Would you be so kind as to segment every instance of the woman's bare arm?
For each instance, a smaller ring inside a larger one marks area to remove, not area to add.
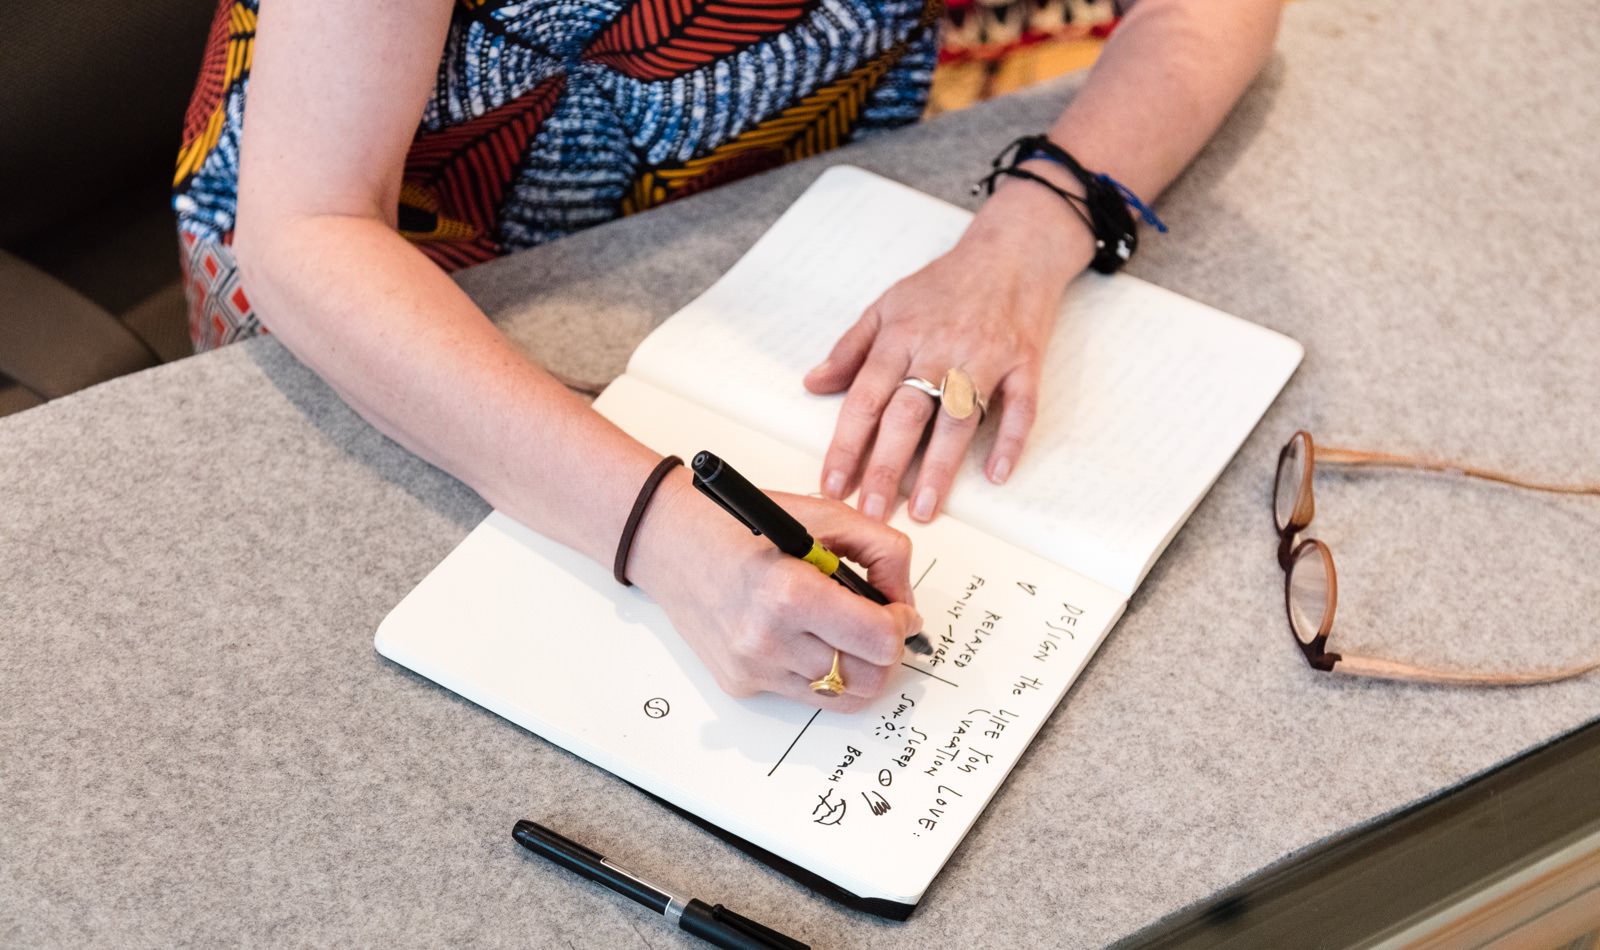
[[[274,0],[261,14],[247,100],[234,249],[254,307],[270,330],[368,420],[397,442],[464,481],[498,509],[608,566],[627,514],[657,456],[599,416],[514,348],[450,279],[395,231],[402,169],[436,73],[452,5],[448,0],[342,1]],[[909,607],[881,608],[850,596],[802,561],[781,557],[693,491],[681,471],[664,483],[641,527],[630,568],[632,577],[662,604],[726,689],[737,694],[769,689],[809,700],[804,683],[826,671],[834,647],[846,650],[853,695],[832,704],[847,709],[877,691],[916,620]],[[908,596],[908,552],[902,536],[801,499],[814,523],[826,523],[843,550],[855,549],[884,586]],[[685,566],[685,546],[700,554],[694,571]]]

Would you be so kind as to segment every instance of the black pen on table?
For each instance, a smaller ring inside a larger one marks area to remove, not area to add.
[[[765,536],[784,553],[807,561],[849,590],[880,605],[889,605],[890,599],[813,538],[794,517],[720,458],[709,451],[696,453],[691,463],[694,486],[726,510],[753,532]],[[933,652],[926,634],[919,632],[905,639],[906,647],[925,656]]]
[[[514,826],[513,837],[523,847],[586,878],[597,882],[663,915],[681,929],[726,950],[809,950],[809,946],[742,916],[718,904],[713,906],[693,898],[687,900],[643,879],[592,850],[532,821],[519,819]]]

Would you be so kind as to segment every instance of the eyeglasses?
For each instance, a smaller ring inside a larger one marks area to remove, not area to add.
[[[1539,491],[1569,494],[1600,495],[1600,485],[1558,485],[1533,482],[1478,467],[1421,458],[1316,446],[1308,432],[1297,431],[1280,452],[1274,488],[1274,521],[1280,540],[1278,560],[1285,573],[1285,602],[1291,631],[1310,665],[1316,670],[1388,679],[1460,685],[1512,686],[1548,683],[1570,678],[1600,668],[1600,660],[1559,669],[1520,673],[1456,671],[1415,666],[1390,660],[1328,652],[1326,648],[1337,605],[1338,584],[1333,558],[1327,545],[1314,537],[1296,541],[1314,518],[1313,475],[1316,463],[1352,466],[1397,467],[1461,475]]]

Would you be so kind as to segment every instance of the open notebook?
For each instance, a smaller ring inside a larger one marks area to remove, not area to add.
[[[1132,593],[1296,368],[1303,350],[1287,338],[1125,275],[1087,275],[1072,285],[1047,357],[1039,414],[1028,450],[1007,486],[993,487],[980,474],[987,446],[976,446],[942,516],[926,527],[899,515],[893,523],[913,538],[916,598],[936,653],[906,656],[898,677],[879,703],[855,715],[821,712],[775,696],[729,699],[647,596],[616,585],[608,570],[494,512],[387,616],[375,637],[378,652],[661,798],[775,865],[850,905],[895,918],[906,917],[1123,611]],[[953,245],[971,215],[936,199],[853,167],[828,170],[719,282],[652,333],[594,406],[653,449],[686,457],[710,448],[765,488],[814,493],[841,398],[808,396],[800,380],[883,289]]]

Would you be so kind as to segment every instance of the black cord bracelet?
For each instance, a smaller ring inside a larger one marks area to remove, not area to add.
[[[628,560],[635,535],[647,507],[661,481],[676,467],[683,464],[681,458],[675,455],[669,455],[660,460],[646,479],[627,517],[614,559],[614,577],[622,586],[633,586],[626,573]]]
[[[1138,248],[1138,236],[1134,218],[1129,209],[1130,205],[1139,210],[1146,221],[1164,233],[1167,229],[1164,223],[1128,189],[1107,175],[1090,172],[1067,151],[1043,135],[1023,136],[1007,145],[992,162],[992,171],[972,187],[975,194],[982,190],[992,196],[997,178],[1003,175],[1034,182],[1047,188],[1066,201],[1095,237],[1096,252],[1090,266],[1099,273],[1110,274],[1121,268]],[[1082,196],[1072,193],[1019,165],[1035,159],[1048,160],[1065,168],[1085,188]]]

